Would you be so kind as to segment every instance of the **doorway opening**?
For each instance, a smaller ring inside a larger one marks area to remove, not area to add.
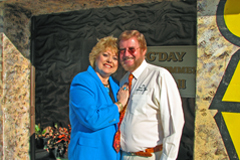
[[[118,37],[122,31],[132,29],[138,30],[145,35],[148,46],[167,46],[196,45],[196,1],[184,1],[182,2],[163,2],[140,4],[122,7],[112,7],[77,11],[47,15],[36,16],[32,17],[32,40],[31,45],[32,63],[35,69],[34,83],[35,89],[34,93],[35,119],[36,124],[40,129],[44,129],[49,126],[54,127],[60,127],[69,129],[68,106],[68,100],[69,88],[72,78],[78,73],[87,69],[89,63],[88,56],[93,46],[97,43],[97,39],[111,35]],[[179,159],[193,159],[193,145],[195,110],[195,98],[182,98],[186,122],[183,133],[179,154]],[[40,149],[36,148],[36,141],[32,139],[31,148],[31,158],[36,159],[42,158],[50,159],[49,154],[45,152],[44,148]],[[124,72],[121,67],[113,77],[118,80],[121,78]]]

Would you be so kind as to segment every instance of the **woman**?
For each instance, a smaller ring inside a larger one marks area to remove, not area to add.
[[[110,75],[117,71],[118,65],[118,57],[117,39],[111,36],[100,39],[89,55],[89,59],[91,66],[88,67],[87,71],[77,74],[72,81],[70,88],[69,116],[72,129],[71,134],[71,138],[68,150],[68,156],[69,160],[120,160],[120,155],[114,150],[113,145],[114,136],[117,130],[117,124],[119,121],[119,113],[127,103],[129,94],[127,89],[127,85],[123,86],[120,90],[118,84],[114,81]]]

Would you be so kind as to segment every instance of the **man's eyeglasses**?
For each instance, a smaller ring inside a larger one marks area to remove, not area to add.
[[[134,47],[130,47],[128,48],[120,48],[119,50],[119,54],[124,54],[126,51],[127,49],[129,53],[132,54],[139,48],[141,47],[136,48]]]

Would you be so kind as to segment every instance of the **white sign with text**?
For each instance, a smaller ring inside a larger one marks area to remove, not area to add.
[[[146,61],[152,64],[163,67],[169,70],[170,72],[173,76],[178,86],[181,96],[182,97],[184,97],[195,98],[196,86],[196,56],[197,50],[196,46],[148,46],[147,52],[146,55]]]

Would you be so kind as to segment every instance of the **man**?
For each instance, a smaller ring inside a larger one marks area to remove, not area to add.
[[[130,74],[134,77],[132,81],[131,93],[123,120],[120,126],[121,135],[120,138],[121,140],[122,160],[174,160],[177,158],[182,131],[184,123],[184,118],[181,99],[176,83],[171,74],[165,69],[161,67],[148,64],[145,60],[145,56],[147,49],[146,41],[143,34],[142,34],[136,30],[129,30],[122,33],[119,38],[119,53],[120,61],[124,69],[128,71],[119,84],[122,85],[127,82]]]

